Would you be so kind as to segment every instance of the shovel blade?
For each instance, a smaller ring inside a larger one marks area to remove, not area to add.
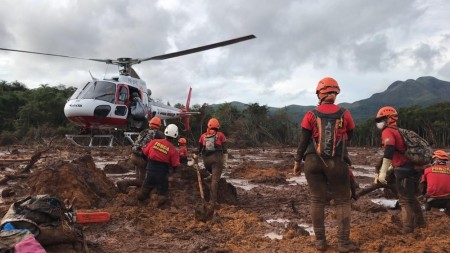
[[[214,215],[214,205],[209,203],[200,203],[202,204],[198,204],[195,209],[195,220],[203,222],[205,222],[212,219]]]

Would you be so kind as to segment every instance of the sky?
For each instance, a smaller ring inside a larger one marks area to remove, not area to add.
[[[145,58],[201,46],[252,34],[258,38],[220,48],[160,61],[146,61],[134,67],[156,99],[173,104],[185,103],[189,87],[193,88],[191,104],[213,104],[236,101],[278,107],[290,105],[317,105],[315,89],[319,79],[329,76],[337,80],[341,88],[336,103],[355,102],[387,89],[389,85],[398,80],[416,79],[422,76],[431,76],[450,82],[450,1],[440,0],[301,0],[283,0],[275,1],[253,0],[216,1],[198,0],[161,0],[157,1],[131,0],[3,0],[0,12],[0,48],[5,48],[65,55],[85,58],[114,59],[121,57]],[[11,82],[16,80],[33,89],[45,84],[52,86],[62,85],[78,87],[91,79],[89,71],[97,78],[110,77],[117,74],[117,66],[92,61],[0,51],[0,80]]]

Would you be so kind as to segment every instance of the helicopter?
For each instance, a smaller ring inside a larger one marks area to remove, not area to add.
[[[132,66],[146,61],[163,60],[208,50],[233,44],[256,38],[254,34],[181,51],[143,58],[131,58],[125,57],[114,59],[102,59],[86,58],[64,55],[21,50],[2,48],[0,50],[7,51],[52,56],[100,62],[118,66],[119,75],[111,78],[98,79],[91,75],[91,80],[77,89],[68,100],[64,108],[64,114],[69,121],[80,128],[80,135],[65,135],[75,145],[91,147],[103,145],[97,145],[95,139],[106,139],[107,146],[113,146],[114,135],[109,134],[98,134],[105,129],[124,130],[125,138],[132,142],[134,137],[138,135],[140,131],[146,128],[150,119],[156,116],[162,120],[173,119],[179,119],[184,121],[184,130],[189,130],[189,117],[199,112],[189,112],[189,106],[192,88],[189,89],[185,108],[179,109],[162,103],[151,98],[151,90],[147,88],[146,82],[142,80]],[[83,138],[88,138],[88,142],[79,142]],[[140,107],[144,112],[135,109]]]

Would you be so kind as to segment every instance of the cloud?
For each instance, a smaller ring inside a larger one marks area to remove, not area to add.
[[[334,76],[342,85],[343,93],[339,95],[339,102],[352,102],[369,97],[374,92],[378,92],[397,80],[415,79],[422,75],[448,78],[447,70],[450,57],[448,50],[450,20],[447,16],[450,9],[450,3],[443,1],[380,0],[375,2],[367,0],[329,1],[296,1],[292,0],[263,2],[256,0],[218,1],[195,0],[191,1],[173,0],[148,1],[66,0],[18,1],[4,0],[0,12],[0,47],[68,55],[87,58],[114,59],[120,57],[143,58],[191,48],[255,33],[257,39],[199,53],[161,61],[148,61],[134,67],[156,97],[175,103],[184,103],[189,85],[194,87],[192,103],[218,103],[226,101],[255,102],[272,106],[282,106],[291,104],[316,105],[314,90],[318,80],[325,76]],[[36,87],[41,83],[79,85],[90,79],[88,71],[101,78],[116,72],[116,68],[95,62],[6,52],[0,50],[0,80],[12,81],[19,80],[31,87]]]

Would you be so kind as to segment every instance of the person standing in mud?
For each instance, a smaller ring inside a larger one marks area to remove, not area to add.
[[[165,137],[163,133],[159,130],[161,126],[161,119],[155,116],[150,120],[149,124],[149,128],[141,131],[139,135],[133,144],[131,151],[130,159],[133,164],[135,168],[136,174],[136,179],[126,180],[122,180],[117,182],[117,186],[120,192],[126,193],[128,186],[134,186],[138,187],[142,186],[146,173],[147,157],[143,154],[142,149],[149,142],[154,139],[164,139]]]
[[[381,140],[384,151],[382,163],[377,180],[383,184],[387,183],[386,178],[388,171],[393,168],[395,177],[395,183],[399,197],[399,201],[401,208],[401,217],[403,225],[402,230],[403,234],[413,233],[415,225],[422,227],[426,226],[420,204],[415,196],[421,175],[420,171],[415,169],[415,165],[405,157],[406,146],[397,126],[398,114],[394,107],[386,106],[379,109],[375,119],[377,127],[381,132]]]
[[[184,138],[180,138],[178,141],[178,150],[180,159],[180,163],[186,165],[187,165],[188,159],[187,146],[186,148],[187,140]]]
[[[168,181],[168,177],[171,170],[175,170],[180,164],[178,151],[172,143],[178,136],[178,127],[174,124],[169,124],[164,131],[166,138],[164,139],[154,139],[147,144],[142,150],[143,154],[147,156],[148,160],[146,171],[146,175],[140,191],[137,197],[141,202],[148,199],[153,188],[156,188],[158,197],[156,206],[158,207],[162,205],[166,202],[169,183]]]
[[[203,160],[206,170],[212,174],[211,178],[210,193],[210,198],[209,202],[214,205],[218,204],[217,203],[218,197],[218,188],[219,182],[223,169],[227,167],[228,155],[226,147],[226,137],[222,132],[218,131],[220,127],[219,121],[215,118],[211,118],[208,122],[207,131],[201,135],[199,141],[198,154],[202,156]]]
[[[351,211],[350,202],[351,197],[350,192],[350,179],[346,144],[351,138],[355,124],[349,111],[334,104],[336,97],[340,92],[339,86],[336,80],[330,77],[325,77],[317,83],[316,92],[320,104],[313,110],[306,113],[301,123],[302,129],[300,135],[300,140],[295,159],[294,170],[294,174],[297,174],[299,170],[299,163],[304,159],[304,170],[310,192],[310,210],[316,241],[315,246],[317,250],[325,251],[328,247],[324,222],[325,218],[325,208],[327,193],[327,186],[331,190],[336,208],[336,216],[338,223],[338,248],[339,252],[347,252],[360,250],[349,238],[350,234],[350,215]]]
[[[426,200],[425,209],[429,211],[432,207],[435,208],[444,208],[447,215],[450,215],[450,166],[447,165],[447,161],[449,160],[448,154],[443,150],[436,150],[433,154],[432,158],[434,163],[429,167],[424,170],[424,173],[421,179],[422,192]]]

